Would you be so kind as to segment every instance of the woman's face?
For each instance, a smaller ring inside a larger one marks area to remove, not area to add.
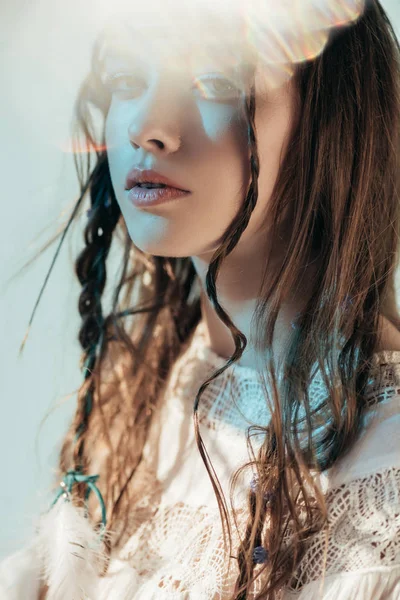
[[[248,89],[249,79],[248,66],[237,50],[237,36],[235,46],[224,43],[218,48],[218,37],[213,37],[213,52],[204,52],[204,45],[194,42],[182,47],[175,35],[166,43],[165,30],[153,26],[118,38],[118,46],[105,52],[104,70],[112,96],[106,120],[105,134],[111,177],[116,197],[133,243],[143,251],[153,255],[181,257],[209,255],[218,247],[223,234],[243,203],[250,179],[249,153],[246,124],[243,120],[241,91]],[[265,225],[265,210],[275,182],[281,156],[290,127],[293,114],[294,93],[290,82],[276,90],[269,89],[261,71],[256,72],[256,131],[260,161],[259,190],[258,204],[244,234],[249,237]],[[134,167],[153,170],[171,179],[192,193],[176,201],[153,207],[138,208],[129,200],[125,182],[128,172]]]

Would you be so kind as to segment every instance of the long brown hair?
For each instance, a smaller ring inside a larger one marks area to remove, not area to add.
[[[283,207],[289,207],[291,219],[290,239],[283,264],[272,283],[263,281],[254,320],[258,346],[266,351],[266,363],[262,370],[266,399],[271,389],[271,422],[260,429],[266,438],[254,460],[241,467],[257,473],[257,486],[249,491],[247,524],[236,554],[239,571],[233,600],[248,598],[254,584],[254,549],[260,545],[267,549],[269,560],[262,566],[263,583],[256,600],[275,598],[278,590],[290,581],[310,535],[323,529],[327,516],[326,501],[312,479],[311,470],[324,471],[348,451],[358,437],[366,401],[363,394],[373,355],[379,342],[378,319],[382,313],[398,325],[400,320],[394,305],[394,278],[397,261],[399,226],[399,166],[400,46],[387,15],[378,1],[370,1],[357,21],[333,32],[322,55],[296,66],[293,77],[299,96],[298,116],[269,203],[270,231],[278,231]],[[81,151],[74,156],[81,193],[63,233],[62,242],[72,221],[82,212],[84,197],[90,196],[91,210],[84,232],[85,246],[76,260],[75,270],[82,287],[78,305],[82,321],[79,335],[86,378],[78,393],[76,414],[62,444],[57,482],[65,471],[78,467],[88,473],[100,473],[99,486],[106,501],[108,526],[116,535],[111,545],[116,547],[126,534],[125,525],[131,505],[131,489],[152,418],[168,375],[201,318],[200,291],[192,259],[153,256],[140,251],[131,241],[111,184],[104,134],[97,137],[90,110],[94,106],[105,120],[110,99],[101,85],[98,66],[99,47],[95,45],[91,71],[80,88],[76,106],[76,141],[83,134],[86,146],[95,149],[96,163],[92,168],[89,154],[85,170]],[[229,327],[237,348],[229,361],[201,386],[194,401],[194,422],[198,446],[217,495],[224,532],[232,540],[227,505],[198,430],[197,409],[203,392],[210,382],[241,356],[247,341],[217,301],[216,280],[223,260],[238,243],[257,202],[259,162],[254,121],[256,106],[254,86],[245,103],[252,171],[247,196],[212,259],[206,278],[206,291],[222,321]],[[294,289],[311,250],[319,256],[320,265],[308,303],[300,315],[285,356],[283,376],[279,384],[271,348],[275,324],[281,306],[288,292]],[[107,259],[113,239],[123,245],[121,270],[110,308],[105,315],[102,298],[107,276]],[[322,404],[311,411],[307,389],[315,363],[321,370],[328,393]],[[315,421],[323,414],[325,426],[324,434],[315,440]],[[83,484],[75,486],[75,501],[81,500],[85,491]]]

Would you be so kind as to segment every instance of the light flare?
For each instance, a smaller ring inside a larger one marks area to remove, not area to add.
[[[92,152],[98,151],[98,152],[107,150],[107,146],[104,144],[94,144],[85,143],[78,148],[73,147],[71,140],[67,140],[57,145],[57,147],[64,153],[81,154],[86,154]]]
[[[128,57],[128,66],[132,64],[131,59],[145,71],[148,64],[161,58],[168,66],[170,74],[179,78],[181,73],[190,71],[194,75],[197,69],[226,72],[227,80],[230,74],[237,74],[244,64],[248,70],[259,68],[270,90],[280,86],[292,77],[297,64],[317,58],[327,45],[331,32],[354,22],[362,15],[369,0],[282,0],[278,3],[274,0],[217,0],[193,0],[189,2],[180,0],[147,0],[145,4],[126,0],[115,0],[100,34],[101,48],[114,50],[123,64]],[[75,154],[108,150],[104,144],[95,145],[84,143],[78,149],[69,140],[59,146],[62,151]],[[211,98],[205,84],[198,81],[196,86],[204,98]],[[100,51],[99,56],[100,64],[105,63]]]

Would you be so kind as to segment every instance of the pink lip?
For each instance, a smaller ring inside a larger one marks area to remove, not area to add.
[[[146,182],[157,183],[166,184],[164,185],[186,192],[190,192],[180,184],[152,170],[142,170],[135,168],[128,173],[126,178],[125,185],[125,190],[131,190],[138,183]]]
[[[192,193],[187,191],[168,186],[164,188],[147,189],[134,186],[128,192],[128,198],[133,204],[139,208],[143,208],[150,207],[162,204],[169,203],[174,200],[177,200],[190,195]]]

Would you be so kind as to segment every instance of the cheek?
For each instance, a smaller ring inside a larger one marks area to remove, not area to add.
[[[268,208],[271,196],[279,174],[280,166],[284,158],[292,126],[293,108],[288,97],[273,98],[265,98],[257,99],[256,106],[255,123],[260,169],[258,183],[259,192],[257,205],[254,214],[254,226],[256,231],[264,227],[268,220]]]
[[[107,115],[105,122],[105,138],[107,146],[111,149],[113,145],[115,145],[118,138],[118,132],[120,132],[122,126],[121,119],[118,112],[111,105]]]
[[[198,103],[198,108],[203,130],[208,139],[214,142],[216,142],[234,134],[238,127],[238,110],[233,105],[218,105],[211,103],[204,102],[202,103]]]
[[[260,106],[256,113],[255,123],[257,132],[258,149],[260,161],[260,178],[264,183],[268,181],[271,188],[275,182],[276,177],[282,160],[284,156],[291,129],[291,112],[290,107],[285,104],[277,105],[265,103]]]
[[[236,106],[211,103],[204,103],[198,106],[201,121],[202,133],[194,137],[197,148],[202,149],[204,164],[214,164],[213,170],[219,173],[213,177],[213,185],[226,185],[226,181],[230,182],[231,193],[242,193],[246,187],[250,174],[249,158],[250,154],[247,139],[247,128],[243,120],[242,113]]]
[[[104,132],[111,178],[114,184],[119,178],[119,171],[122,167],[121,154],[121,150],[126,144],[126,133],[128,125],[120,111],[113,110],[110,108],[106,118]]]

